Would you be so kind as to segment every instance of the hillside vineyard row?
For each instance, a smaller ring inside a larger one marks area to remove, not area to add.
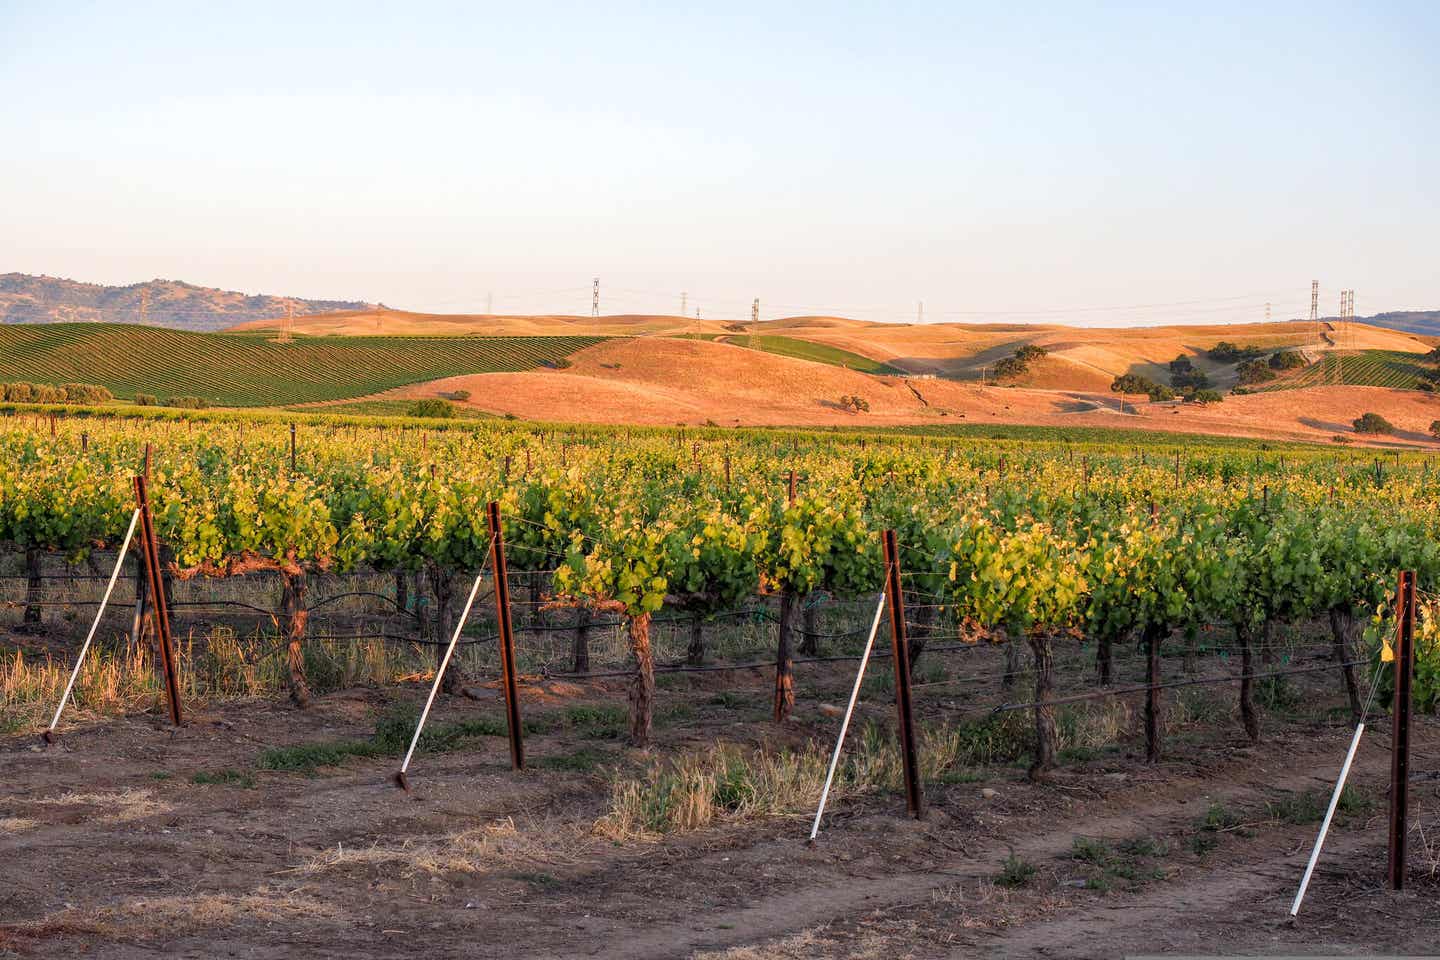
[[[486,503],[499,501],[512,571],[548,571],[558,598],[623,614],[638,667],[635,683],[646,713],[652,688],[648,622],[661,607],[716,613],[761,593],[781,596],[781,661],[789,656],[784,625],[796,603],[818,589],[839,597],[874,596],[883,583],[882,529],[896,530],[905,585],[922,625],[938,621],[1030,647],[1039,664],[1057,643],[1094,642],[1103,677],[1114,643],[1218,625],[1231,629],[1245,664],[1278,626],[1328,616],[1341,662],[1358,618],[1381,622],[1398,569],[1414,569],[1426,590],[1440,576],[1440,479],[1425,456],[1377,458],[1373,451],[1293,448],[1278,452],[1199,443],[1139,449],[1127,444],[726,431],[547,429],[501,422],[443,431],[316,424],[302,425],[292,470],[289,427],[279,422],[61,420],[54,436],[32,417],[0,422],[0,544],[77,556],[118,542],[135,506],[131,479],[153,444],[150,487],[157,531],[178,577],[225,576],[265,567],[303,581],[306,571],[405,568],[474,575],[487,558]]]

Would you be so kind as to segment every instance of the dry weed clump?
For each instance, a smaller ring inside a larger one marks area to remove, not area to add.
[[[354,867],[397,867],[404,875],[458,873],[476,874],[533,865],[562,866],[576,863],[585,848],[585,839],[571,828],[550,824],[522,831],[509,816],[482,826],[438,838],[347,848],[338,846],[315,857],[300,870],[304,873],[317,873]]]
[[[24,801],[32,804],[50,806],[83,806],[99,808],[102,814],[95,822],[108,823],[127,823],[170,812],[173,808],[168,804],[155,798],[148,790],[128,789],[112,793],[68,793],[61,796]]]
[[[818,800],[829,763],[829,750],[815,744],[799,751],[746,750],[723,743],[700,752],[690,753],[651,766],[642,777],[617,779],[612,784],[608,810],[594,825],[595,833],[616,841],[655,839],[666,834],[693,831],[721,821],[809,815]],[[831,793],[832,799],[881,790],[898,790],[903,782],[902,762],[891,737],[871,725],[850,742],[837,772]],[[953,728],[922,731],[920,746],[920,764],[923,778],[936,779],[956,765],[967,749],[963,734]]]

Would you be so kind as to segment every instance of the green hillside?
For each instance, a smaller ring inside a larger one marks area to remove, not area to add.
[[[1293,374],[1259,388],[1266,390],[1280,390],[1338,383],[1357,385],[1415,389],[1428,368],[1421,362],[1421,354],[1397,351],[1365,350],[1341,355],[1327,354],[1318,361]]]
[[[753,336],[741,334],[681,334],[684,339],[700,339],[751,348],[764,352],[846,368],[865,373],[881,375],[896,375],[903,372],[887,364],[840,348],[802,339],[778,335],[758,334]]]
[[[464,374],[528,370],[569,355],[604,338],[595,337],[303,337],[288,345],[269,341],[265,335],[197,333],[137,325],[76,323],[0,326],[0,382],[25,381],[44,383],[83,382],[104,385],[120,398],[130,398],[139,392],[161,396],[194,395],[224,406],[272,406],[364,396],[411,383]]]

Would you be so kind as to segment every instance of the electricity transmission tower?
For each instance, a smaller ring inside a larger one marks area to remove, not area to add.
[[[148,313],[149,293],[148,288],[142,288],[140,295],[140,300],[139,317],[141,325],[148,325]]]
[[[287,304],[286,315],[278,342],[287,344],[293,342],[293,318],[294,306],[292,301]]]
[[[759,299],[755,298],[752,303],[751,318],[751,323],[748,341],[748,346],[753,349],[755,345],[755,327],[758,323],[759,315]]]
[[[917,301],[917,324],[924,324],[924,305],[923,301]]]
[[[682,317],[687,315],[688,310],[687,302],[689,293],[682,291],[681,296],[681,305],[680,314]]]
[[[592,317],[597,319],[600,315],[600,278],[594,277],[592,287]]]

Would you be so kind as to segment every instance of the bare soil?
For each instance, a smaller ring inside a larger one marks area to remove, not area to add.
[[[396,759],[353,759],[311,775],[257,770],[257,757],[271,747],[366,737],[392,701],[419,702],[420,686],[352,690],[323,697],[307,712],[262,699],[195,710],[184,728],[168,730],[159,710],[76,727],[50,748],[28,734],[0,740],[1,953],[18,956],[193,957],[596,957],[639,958],[882,957],[1117,957],[1136,952],[1427,952],[1440,929],[1435,868],[1418,835],[1412,839],[1410,890],[1398,895],[1383,890],[1388,736],[1382,721],[1361,750],[1353,779],[1369,806],[1341,818],[1298,923],[1286,916],[1316,826],[1267,816],[1264,805],[1312,790],[1328,794],[1349,736],[1344,723],[1320,714],[1266,717],[1266,740],[1251,747],[1229,720],[1174,736],[1163,764],[1146,765],[1139,743],[1067,765],[1046,784],[1030,784],[1018,767],[991,768],[983,781],[928,785],[929,814],[908,821],[899,795],[871,796],[836,806],[816,847],[806,847],[807,817],[729,824],[659,841],[615,843],[591,829],[605,809],[610,773],[721,739],[777,745],[833,736],[835,722],[818,708],[845,680],[841,671],[806,690],[794,720],[779,730],[765,720],[767,675],[740,675],[699,675],[662,688],[656,746],[644,754],[567,727],[528,736],[529,770],[512,773],[504,737],[468,741],[458,750],[417,756],[409,795],[389,783]],[[1413,822],[1440,833],[1440,730],[1427,718],[1415,732]],[[540,721],[566,706],[623,702],[623,681],[596,681],[583,690],[527,688],[525,716]],[[488,702],[444,699],[433,722],[504,716],[493,695]],[[1035,870],[1024,884],[1008,888],[1000,881],[1009,856]],[[1106,867],[1075,856],[1077,837],[1105,843]],[[1217,802],[1230,818],[1213,831],[1200,826]],[[717,689],[741,696],[717,706]]]

